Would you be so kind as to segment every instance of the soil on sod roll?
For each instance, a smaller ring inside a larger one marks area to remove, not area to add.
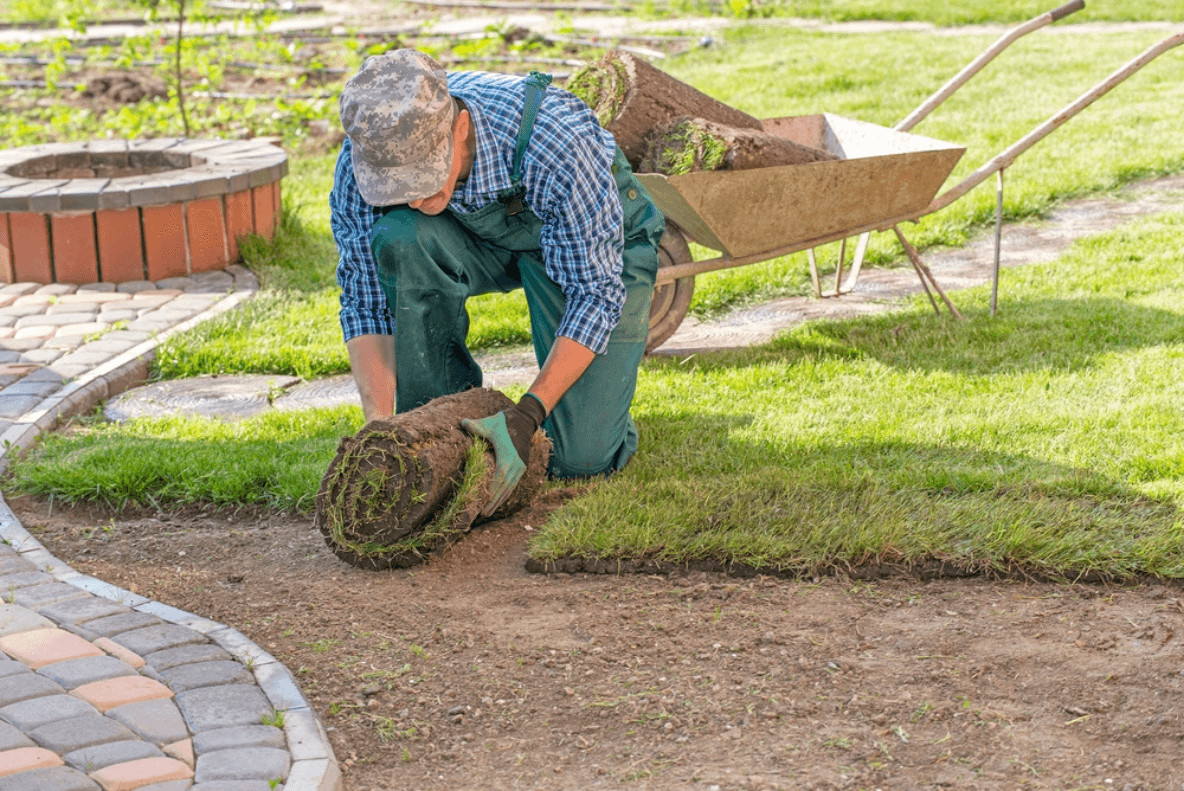
[[[55,555],[81,572],[236,627],[286,665],[325,724],[345,776],[344,791],[491,789],[678,791],[794,791],[832,789],[1178,789],[1184,781],[1180,696],[1184,691],[1184,605],[1178,585],[1074,585],[974,578],[969,579],[735,578],[702,572],[649,575],[528,574],[524,569],[528,540],[576,489],[548,486],[524,511],[474,529],[437,559],[413,568],[374,573],[339,562],[306,516],[253,509],[107,510],[23,497],[9,500],[18,517]]]
[[[763,126],[760,120],[715,99],[665,73],[638,57],[626,52],[612,51],[573,74],[565,87],[592,108],[602,126],[612,133],[618,145],[632,166],[637,168],[647,151],[647,142],[652,131],[684,116],[703,118],[729,127],[762,130]]]
[[[738,170],[789,165],[798,165],[839,159],[835,154],[756,130],[729,127],[701,118],[682,117],[654,130],[645,156],[638,171],[675,175],[712,170]]]
[[[445,547],[472,527],[488,499],[495,459],[484,441],[476,440],[461,428],[461,420],[485,418],[514,405],[499,391],[477,388],[438,398],[412,411],[368,422],[355,436],[343,438],[324,476],[316,498],[315,522],[332,551],[345,561],[362,568],[379,569],[412,566]],[[534,435],[528,468],[510,496],[493,516],[500,517],[515,512],[531,501],[542,485],[550,453],[550,442],[541,430]]]

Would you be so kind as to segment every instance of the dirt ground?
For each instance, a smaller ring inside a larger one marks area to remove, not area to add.
[[[307,516],[242,511],[110,512],[19,497],[10,503],[23,524],[73,567],[162,601],[235,626],[287,664],[325,721],[350,791],[377,789],[1036,789],[1180,789],[1183,785],[1184,604],[1178,587],[1069,585],[982,579],[898,579],[868,583],[843,576],[793,582],[774,578],[734,579],[702,572],[664,576],[534,575],[523,569],[529,534],[566,495],[559,489],[518,517],[482,527],[428,566],[404,571],[364,572],[332,556]]]

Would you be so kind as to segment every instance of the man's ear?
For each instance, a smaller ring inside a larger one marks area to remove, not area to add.
[[[454,120],[453,127],[454,134],[461,139],[466,139],[472,128],[472,124],[471,117],[467,109],[461,109]]]

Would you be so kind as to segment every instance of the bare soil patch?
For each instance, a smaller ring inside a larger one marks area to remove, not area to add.
[[[533,575],[523,570],[530,525],[540,525],[574,490],[551,489],[529,510],[476,531],[431,564],[410,570],[366,572],[335,559],[307,516],[245,511],[111,512],[96,508],[68,509],[29,497],[10,502],[21,522],[73,567],[148,596],[238,627],[290,668],[325,721],[350,789],[783,789],[1024,788],[1179,789],[1184,782],[1180,694],[1184,689],[1184,605],[1175,586],[1062,585],[979,579],[861,581],[840,577],[795,581],[759,577],[740,580],[702,572],[665,576]]]

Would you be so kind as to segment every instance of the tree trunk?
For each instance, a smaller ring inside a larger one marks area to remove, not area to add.
[[[315,522],[334,554],[357,567],[378,569],[411,566],[444,549],[472,527],[487,501],[494,464],[493,454],[459,427],[462,418],[482,419],[514,405],[506,396],[492,389],[475,389],[436,399],[410,412],[368,422],[355,436],[343,438],[317,492]],[[527,505],[542,485],[550,453],[550,440],[540,431],[534,434],[530,462],[518,486],[492,518],[500,518]]]
[[[178,105],[183,124],[184,136],[190,137],[190,128],[184,91],[184,78],[182,66],[182,57],[184,42],[184,28],[186,0],[177,0],[178,18],[177,22],[175,72]]]
[[[654,129],[682,116],[700,117],[731,127],[759,130],[763,128],[761,121],[721,102],[676,79],[630,53],[618,51],[612,51],[571,76],[567,85],[568,89],[592,108],[602,126],[612,133],[618,145],[633,167],[637,167],[645,154],[649,135]]]
[[[684,117],[654,131],[646,154],[638,168],[639,172],[653,172],[672,175],[715,170],[738,170],[787,165],[798,165],[839,159],[834,154],[760,131],[728,127],[705,119]]]

